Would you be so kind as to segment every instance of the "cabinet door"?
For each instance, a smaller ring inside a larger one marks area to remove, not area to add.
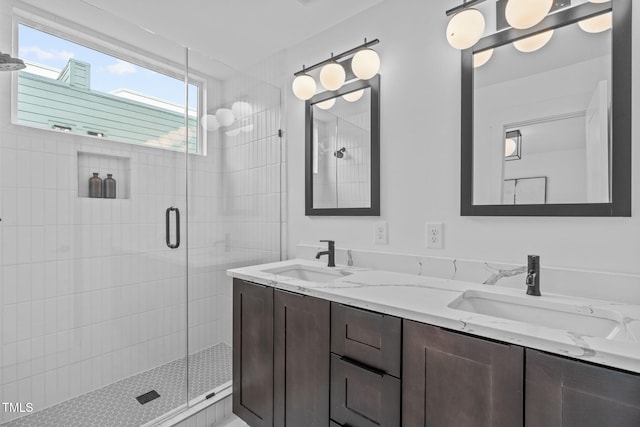
[[[274,425],[278,427],[282,426],[295,427],[305,426],[310,427],[327,427],[329,422],[330,336],[330,301],[277,290],[274,295]]]
[[[523,425],[523,348],[498,343],[451,332],[432,326],[405,320],[403,324],[403,401],[402,408],[403,426],[434,426],[515,427]]]
[[[527,426],[564,427],[640,427],[640,375],[627,373],[596,366],[527,349],[526,366],[526,387],[525,420]]]
[[[233,412],[253,427],[271,427],[273,423],[273,288],[250,283],[234,278],[233,298]]]

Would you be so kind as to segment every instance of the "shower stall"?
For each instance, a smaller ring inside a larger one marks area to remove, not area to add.
[[[281,129],[281,58],[274,58],[240,72],[196,49],[185,47],[138,24],[129,17],[116,16],[81,0],[63,13],[57,7],[66,3],[10,0],[0,5],[0,51],[9,51],[25,60],[26,70],[0,73],[0,282],[0,426],[170,425],[175,420],[229,395],[231,384],[231,282],[226,269],[283,259],[283,141]],[[88,182],[95,172],[103,180],[111,174],[109,197],[98,197]],[[137,77],[139,86],[116,87],[123,76]],[[61,44],[45,47],[49,36]]]

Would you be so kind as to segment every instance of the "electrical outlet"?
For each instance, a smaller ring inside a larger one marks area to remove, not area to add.
[[[426,223],[426,229],[425,227],[426,235],[426,245],[428,248],[439,249],[443,248],[443,223]]]
[[[385,221],[374,222],[374,244],[388,244],[387,226],[387,222]]]

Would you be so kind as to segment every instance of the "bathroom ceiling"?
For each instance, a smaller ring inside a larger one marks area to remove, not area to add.
[[[139,25],[145,29],[210,56],[236,68],[242,68],[255,63],[282,49],[292,46],[382,1],[376,0],[180,0],[133,1],[129,0],[23,0],[27,3],[71,20],[80,19],[90,19],[86,11],[97,8]],[[81,10],[85,11],[85,16],[73,16]],[[354,45],[362,40],[353,40]]]

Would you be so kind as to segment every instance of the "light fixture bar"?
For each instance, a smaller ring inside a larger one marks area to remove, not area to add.
[[[303,69],[293,74],[296,76],[307,73],[307,72],[318,68],[330,62],[337,61],[355,53],[360,49],[369,47],[375,45],[379,43],[379,39],[375,39],[371,41],[367,42],[365,38],[365,42],[362,44],[332,57],[322,61],[309,67],[303,67]],[[486,1],[484,0],[472,0],[475,1]]]
[[[482,3],[487,0],[469,0],[460,5],[448,10],[445,12],[446,16],[450,16],[459,12],[460,11],[475,5],[478,4]]]

